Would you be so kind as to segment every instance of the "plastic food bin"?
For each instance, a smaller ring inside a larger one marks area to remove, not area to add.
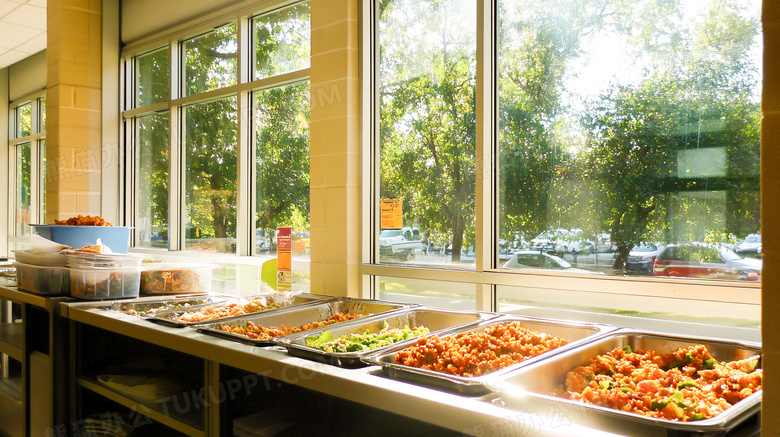
[[[79,248],[90,245],[95,245],[98,238],[115,253],[127,253],[129,246],[130,227],[114,226],[83,226],[61,225],[39,225],[33,224],[29,226],[34,228],[37,234],[52,241],[75,248]]]
[[[67,295],[69,290],[69,273],[67,269],[60,267],[56,267],[38,266],[21,263],[15,263],[17,274],[17,284],[19,289],[30,291],[38,294],[54,296],[59,295]]]
[[[217,266],[213,264],[199,263],[143,263],[144,271],[141,272],[141,294],[146,295],[185,294],[196,294],[207,293],[211,292],[212,270]]]
[[[138,268],[125,268],[123,269],[93,269],[89,270],[69,269],[70,275],[70,293],[72,297],[91,300],[98,300],[132,298],[139,296],[140,286],[140,277],[142,269]]]
[[[14,256],[17,262],[24,264],[31,265],[53,267],[62,267],[66,265],[67,261],[66,256],[59,253],[35,253],[25,250],[13,250]]]
[[[67,266],[72,269],[85,270],[98,268],[99,269],[111,268],[110,269],[136,268],[140,267],[142,261],[142,257],[131,255],[133,254],[103,254],[81,253],[70,253],[64,256],[67,258]]]

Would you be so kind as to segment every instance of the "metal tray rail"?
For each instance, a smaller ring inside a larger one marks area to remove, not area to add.
[[[195,296],[190,295],[186,296],[171,296],[164,298],[159,296],[152,299],[137,300],[129,301],[120,301],[112,302],[106,309],[127,313],[127,310],[132,310],[138,312],[145,312],[166,305],[182,305],[182,307],[172,308],[180,311],[184,310],[188,310],[197,306],[219,304],[228,300],[228,296],[219,296],[203,295]],[[139,314],[138,317],[150,317],[154,314]]]
[[[473,377],[466,377],[407,366],[395,363],[394,357],[396,353],[414,344],[418,340],[412,339],[398,343],[379,352],[367,355],[362,358],[365,363],[381,366],[385,376],[410,382],[421,385],[455,392],[459,394],[474,396],[488,393],[490,389],[487,383],[497,377],[548,358],[591,341],[618,328],[608,325],[509,315],[505,315],[493,319],[459,327],[437,335],[441,337],[449,337],[462,332],[483,330],[489,326],[514,322],[519,322],[528,329],[562,337],[568,340],[568,344],[538,356],[485,375]]]
[[[762,354],[760,344],[702,337],[692,337],[659,333],[622,328],[580,347],[563,352],[535,365],[501,375],[490,382],[489,387],[495,392],[502,396],[502,401],[509,407],[526,402],[538,403],[541,399],[568,404],[608,418],[662,429],[672,436],[680,433],[702,435],[723,435],[759,411],[762,395],[760,391],[739,402],[724,412],[710,419],[691,422],[676,422],[579,402],[558,397],[551,395],[557,387],[565,383],[566,374],[576,367],[589,364],[597,355],[606,353],[617,347],[630,346],[634,351],[641,348],[666,353],[682,347],[703,344],[708,347],[712,356],[719,361],[735,361]]]
[[[329,329],[334,339],[347,335],[369,331],[373,333],[378,332],[386,326],[391,329],[408,327],[413,328],[424,326],[428,328],[431,333],[443,333],[463,325],[470,324],[499,317],[496,313],[458,311],[424,307],[417,307],[402,310],[391,315],[381,315],[353,320],[341,323],[336,326],[330,325],[303,332],[281,337],[273,341],[278,345],[287,347],[288,354],[342,367],[357,367],[367,365],[360,359],[368,354],[377,352],[390,346],[381,347],[373,350],[341,353],[328,352],[312,347],[306,346],[306,338],[316,336]]]
[[[281,311],[270,312],[266,311],[254,314],[198,325],[199,331],[248,344],[259,346],[271,346],[276,344],[275,339],[252,339],[246,336],[232,333],[221,330],[221,326],[234,324],[243,327],[248,321],[260,326],[277,326],[284,325],[288,327],[300,326],[317,321],[324,321],[335,314],[342,312],[354,314],[385,314],[409,307],[408,304],[375,300],[344,298],[335,298],[328,301],[318,302]]]
[[[236,319],[247,315],[246,314],[196,322],[183,322],[174,320],[185,312],[196,311],[211,307],[216,307],[229,305],[233,303],[245,303],[254,299],[265,297],[269,303],[275,303],[281,305],[281,308],[270,309],[259,312],[264,313],[270,311],[282,311],[294,306],[301,305],[314,304],[329,300],[335,299],[334,297],[301,293],[281,293],[269,292],[256,295],[238,298],[230,299],[217,305],[207,304],[188,308],[186,311],[180,309],[168,310],[159,312],[154,316],[147,318],[148,320],[172,326],[179,327],[193,326],[215,322],[217,320],[224,322]]]

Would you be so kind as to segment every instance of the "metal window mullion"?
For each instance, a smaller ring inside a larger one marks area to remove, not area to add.
[[[247,90],[237,92],[237,142],[238,163],[237,186],[237,201],[236,236],[237,246],[236,250],[238,255],[250,255],[253,245],[252,217],[254,210],[252,199],[254,180],[252,176],[253,149],[250,145],[252,136],[251,131],[252,124],[250,114],[251,95]],[[238,43],[238,83],[243,84],[249,82],[251,78],[249,67],[251,40],[251,27],[246,17],[237,17]]]
[[[39,99],[35,98],[30,101],[30,105],[31,111],[30,109],[31,121],[30,130],[31,134],[39,133],[39,122],[38,118],[39,112]]]
[[[306,68],[288,73],[238,84],[218,89],[172,99],[171,105],[184,106],[216,100],[226,96],[233,95],[243,91],[250,91],[260,89],[274,88],[279,86],[302,81],[310,78],[310,68]]]
[[[183,66],[184,62],[184,52],[178,41],[170,41],[169,46],[169,99],[168,103],[169,113],[169,138],[168,142],[169,152],[168,242],[168,251],[181,250],[185,245],[183,229],[185,217],[183,197],[185,156],[183,152],[183,131],[185,112],[183,108],[171,102],[180,97],[183,90],[183,82],[185,75]]]
[[[38,141],[45,139],[45,133],[38,133],[32,135],[19,138],[15,139],[9,141],[9,146],[14,146],[19,144],[26,143],[30,142],[30,143]]]
[[[181,107],[173,107],[169,115],[170,128],[169,133],[169,148],[170,152],[169,173],[169,231],[168,238],[170,251],[185,249],[185,223],[186,219],[185,202],[186,153],[184,149],[186,142],[184,125],[186,125],[186,110]]]
[[[497,182],[496,148],[497,138],[496,117],[498,112],[496,107],[497,95],[497,55],[497,22],[494,2],[487,0],[478,0],[477,5],[477,41],[476,60],[477,64],[476,79],[477,142],[476,153],[476,263],[475,268],[479,273],[496,267],[498,219],[497,212]],[[495,286],[488,284],[477,285],[477,300],[476,305],[478,310],[495,311]]]
[[[366,109],[361,120],[361,138],[363,146],[359,150],[361,192],[359,202],[359,209],[361,213],[360,232],[361,240],[360,249],[361,270],[363,265],[374,262],[376,252],[373,237],[378,228],[373,222],[379,213],[375,211],[377,203],[378,184],[375,179],[374,165],[378,161],[375,157],[375,152],[378,148],[376,129],[377,113],[375,109],[376,84],[377,70],[374,55],[377,51],[373,19],[374,1],[360,1],[359,17],[362,24],[359,35],[359,76],[365,79],[360,82],[360,97],[361,107]],[[373,299],[376,295],[375,276],[361,274],[359,276],[359,285],[361,292],[361,297]]]
[[[148,115],[165,111],[170,109],[170,101],[164,101],[144,106],[137,108],[129,109],[122,112],[122,116],[126,118],[133,118]]]
[[[370,20],[371,74],[371,84],[370,92],[372,102],[370,106],[372,112],[371,117],[370,167],[369,179],[370,195],[371,227],[369,233],[370,263],[375,264],[380,261],[378,238],[381,217],[380,206],[381,187],[380,166],[380,120],[381,100],[379,96],[380,71],[379,66],[380,61],[379,56],[380,51],[379,34],[379,7],[376,1],[372,1],[370,13]],[[378,291],[374,289],[374,295]]]
[[[129,131],[126,127],[128,118],[120,111],[119,133],[118,131],[120,143],[117,150],[119,163],[119,193],[122,193],[124,201],[118,202],[118,217],[123,218],[123,223],[134,225],[134,218],[130,215],[128,205],[134,197],[134,193],[129,191],[128,187],[133,187],[127,179],[132,174],[128,170],[126,165],[127,161],[126,155],[135,147],[133,142],[128,141],[127,137]],[[134,89],[134,84],[129,85],[129,80],[128,70],[135,64],[126,58],[122,58],[119,69],[120,77],[119,108],[126,109],[128,89],[131,85]]]

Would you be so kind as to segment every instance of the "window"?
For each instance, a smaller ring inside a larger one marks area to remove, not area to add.
[[[476,3],[468,0],[451,0],[440,2],[424,2],[409,0],[382,3],[379,19],[379,43],[380,145],[380,198],[385,199],[400,199],[404,226],[418,228],[422,238],[415,241],[402,236],[391,240],[378,237],[380,262],[390,263],[445,264],[464,265],[474,269],[476,173]]]
[[[553,253],[590,272],[624,276],[629,258],[642,243],[665,245],[687,243],[707,244],[714,254],[717,246],[730,247],[760,229],[759,154],[760,81],[759,4],[671,1],[662,12],[654,2],[640,2],[625,9],[616,3],[605,8],[508,0],[499,3],[498,49],[500,202],[499,207],[500,234],[510,247],[521,247]],[[648,28],[646,24],[654,14],[664,17],[661,24]],[[599,254],[599,234],[609,242],[610,249]],[[544,235],[557,229],[557,236]]]
[[[185,172],[185,228],[186,238],[185,248],[221,252],[235,252],[236,224],[237,166],[237,102],[235,96],[186,107],[184,112],[185,120],[184,160]]]
[[[558,3],[531,0],[410,2],[409,0],[372,1],[374,22],[367,29],[375,55],[367,71],[375,71],[371,107],[378,108],[370,135],[378,174],[372,182],[371,241],[363,272],[386,281],[391,277],[453,281],[477,285],[477,307],[487,309],[529,302],[528,296],[545,303],[566,300],[580,306],[613,298],[623,309],[655,311],[660,307],[686,312],[665,297],[700,299],[720,303],[733,299],[735,312],[702,304],[720,317],[739,313],[758,318],[760,269],[760,123],[761,55],[760,1],[738,2],[705,1]],[[669,268],[656,266],[666,247],[697,246],[716,273],[668,274]],[[384,200],[400,199],[403,224],[385,222]],[[399,227],[419,228],[422,244],[411,245]],[[651,306],[635,295],[656,299]],[[435,293],[448,295],[444,284]]]
[[[169,112],[162,112],[139,117],[135,120],[137,128],[137,161],[136,165],[139,175],[147,175],[138,178],[137,199],[138,206],[135,216],[135,230],[138,234],[137,245],[141,247],[162,248],[168,249],[168,227],[170,150],[168,145],[169,131]]]
[[[12,190],[9,197],[9,209],[11,216],[9,222],[9,245],[11,249],[23,249],[28,247],[27,237],[31,232],[30,224],[42,223],[45,212],[45,173],[45,97],[40,96],[14,103],[10,107],[11,117],[9,151],[9,172]]]
[[[127,48],[124,55],[129,96],[124,114],[128,153],[135,164],[125,186],[133,205],[126,215],[134,227],[134,250],[172,258],[178,253],[223,265],[215,273],[215,289],[252,294],[257,288],[238,285],[243,278],[255,278],[251,271],[276,253],[276,229],[280,226],[293,226],[293,289],[305,289],[308,282],[309,180],[309,107],[310,5],[306,2],[281,2],[257,15],[242,9],[178,34],[162,36],[156,44]]]

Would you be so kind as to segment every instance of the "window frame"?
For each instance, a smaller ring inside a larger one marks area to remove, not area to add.
[[[169,186],[168,249],[140,247],[137,232],[131,233],[131,251],[158,256],[237,265],[237,280],[251,282],[257,280],[256,269],[270,256],[258,256],[254,243],[255,186],[256,174],[254,162],[256,154],[252,97],[255,92],[311,79],[310,67],[262,79],[252,80],[254,51],[252,28],[252,17],[271,13],[294,5],[308,2],[308,0],[257,1],[252,5],[211,13],[194,19],[185,24],[127,45],[121,53],[120,75],[121,79],[120,130],[123,146],[122,154],[124,163],[120,189],[124,199],[121,216],[125,223],[134,224],[138,200],[137,162],[138,118],[156,113],[169,112]],[[185,185],[185,113],[188,106],[228,97],[236,97],[238,110],[237,141],[238,165],[236,253],[222,253],[187,250],[185,244]],[[184,43],[189,39],[203,35],[230,22],[237,26],[238,62],[236,85],[184,96]],[[137,108],[135,57],[158,50],[167,46],[169,55],[169,99]],[[309,270],[308,261],[293,260],[293,270]]]
[[[45,221],[44,213],[45,165],[44,161],[46,133],[42,120],[43,110],[43,102],[46,98],[46,91],[27,95],[10,103],[8,111],[9,132],[8,147],[8,179],[9,187],[7,225],[7,241],[9,249],[15,248],[17,244],[23,244],[28,242],[29,238],[24,235],[18,235],[16,231],[16,207],[18,183],[16,176],[17,160],[16,147],[29,143],[31,152],[31,170],[30,203],[29,219],[31,224],[39,224]],[[19,136],[18,127],[18,110],[29,103],[31,110],[31,121],[30,134],[23,136]]]
[[[476,310],[499,311],[500,290],[516,290],[517,295],[529,290],[544,290],[553,296],[579,292],[584,297],[575,304],[585,307],[606,303],[613,299],[628,299],[631,310],[643,311],[643,299],[649,299],[666,312],[680,314],[681,304],[704,304],[703,315],[694,307],[684,314],[722,317],[725,311],[728,317],[760,320],[761,304],[761,284],[689,279],[641,277],[594,277],[550,271],[520,270],[510,271],[501,268],[497,260],[499,175],[498,156],[498,110],[497,33],[498,17],[495,1],[477,0],[477,74],[476,109],[477,129],[476,264],[472,270],[455,266],[405,265],[381,263],[379,256],[378,234],[380,230],[379,161],[379,89],[378,0],[362,0],[361,5],[361,75],[363,79],[361,101],[364,107],[362,139],[364,146],[361,173],[362,185],[361,275],[363,294],[373,297],[380,295],[376,277],[385,277],[466,283],[476,287]],[[730,307],[734,310],[712,309],[710,304],[720,307]]]

